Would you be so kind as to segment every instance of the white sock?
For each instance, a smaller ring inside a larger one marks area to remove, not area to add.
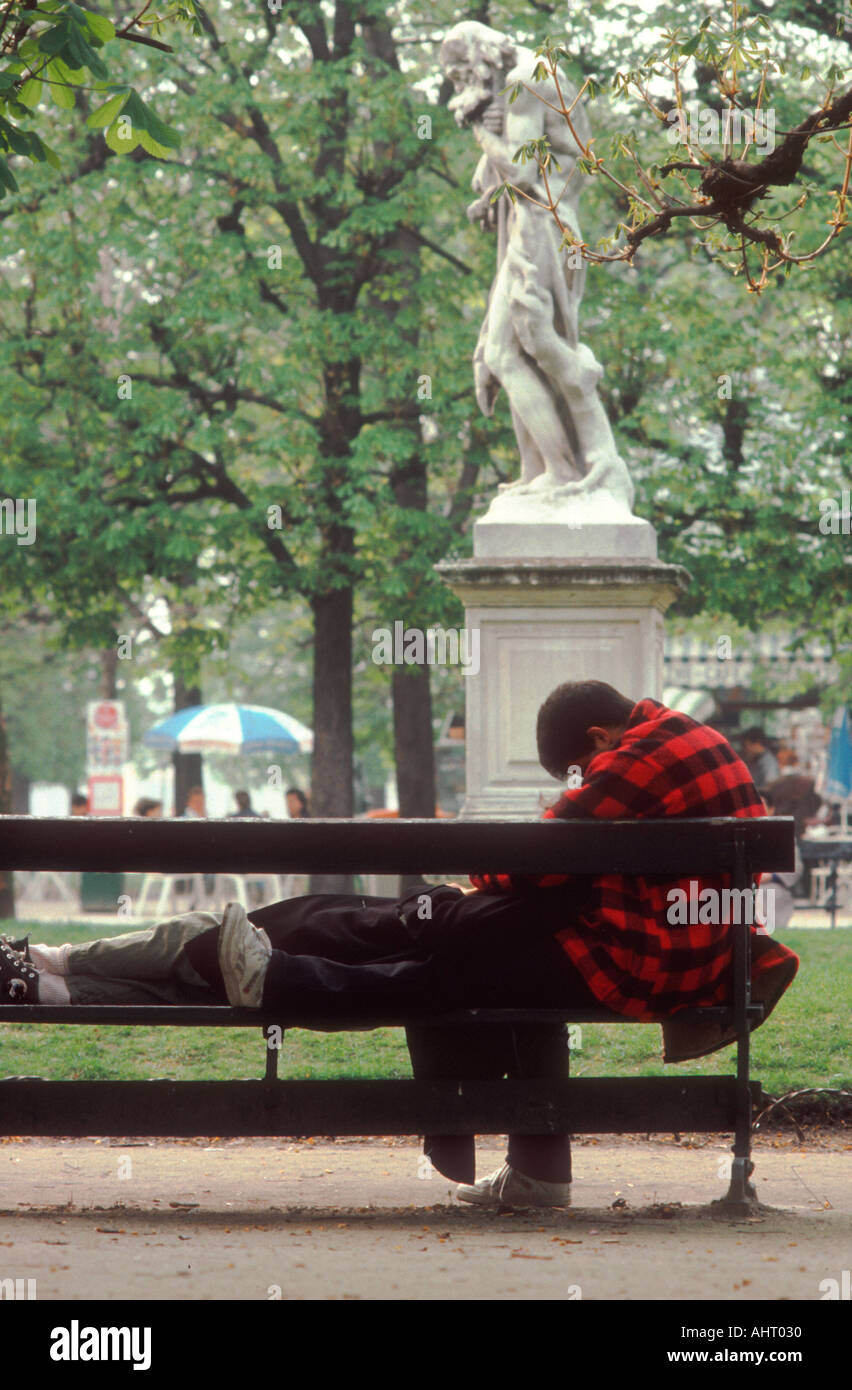
[[[52,1004],[65,1005],[71,1003],[70,993],[64,980],[59,975],[44,971],[39,971],[38,991],[38,1004]]]
[[[39,971],[45,971],[57,976],[63,976],[69,974],[68,955],[71,949],[70,943],[65,943],[57,947],[40,944],[30,945],[29,950],[33,966]]]

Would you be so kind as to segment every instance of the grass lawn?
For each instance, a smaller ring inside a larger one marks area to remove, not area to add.
[[[265,1046],[259,1030],[71,1027],[0,1024],[0,1076],[27,1075],[55,1079],[158,1078],[187,1079],[261,1077],[265,1062]],[[752,1074],[774,1096],[805,1087],[849,1087],[852,1083],[852,930],[785,931],[783,939],[801,958],[800,974],[768,1023],[754,1035]],[[403,1031],[389,1028],[354,1034],[317,1034],[296,1030],[286,1033],[279,1061],[279,1075],[290,1078],[410,1076]],[[735,1067],[733,1046],[702,1060],[667,1068],[662,1065],[659,1029],[645,1026],[583,1026],[581,1044],[572,1057],[572,1074],[591,1076],[675,1074],[730,1074]],[[26,935],[49,944],[90,939],[96,933],[88,926],[0,922],[0,933]]]

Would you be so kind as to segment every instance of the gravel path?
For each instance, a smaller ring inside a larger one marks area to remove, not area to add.
[[[7,1140],[0,1143],[0,1278],[34,1279],[37,1299],[392,1299],[562,1299],[817,1300],[852,1267],[852,1132],[836,1131],[806,1145],[770,1135],[758,1141],[756,1181],[765,1208],[757,1218],[732,1222],[713,1217],[708,1205],[725,1190],[724,1174],[729,1148],[720,1138],[575,1140],[572,1206],[563,1210],[500,1212],[472,1209],[454,1199],[454,1185],[425,1169],[417,1146],[405,1140],[323,1141],[273,1144],[265,1140],[175,1141]],[[483,1141],[478,1158],[480,1176],[503,1162],[495,1139]]]

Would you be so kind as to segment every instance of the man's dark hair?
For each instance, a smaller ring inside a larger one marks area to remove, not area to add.
[[[744,742],[746,741],[764,746],[768,746],[769,741],[765,731],[762,726],[752,726],[741,731],[739,737]]]
[[[236,804],[242,809],[250,809],[251,803],[249,792],[245,790],[239,790],[234,793]]]
[[[536,730],[539,761],[546,771],[558,779],[564,778],[568,768],[595,747],[585,732],[590,726],[619,727],[627,723],[634,707],[635,702],[622,695],[609,684],[599,681],[566,682],[553,691],[539,709]]]
[[[84,806],[88,807],[88,795],[78,792],[71,795],[71,807]]]

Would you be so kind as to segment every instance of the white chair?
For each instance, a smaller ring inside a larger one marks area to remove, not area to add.
[[[208,910],[208,898],[203,874],[183,875],[146,874],[133,914],[135,917],[162,920],[185,912]]]
[[[15,876],[16,893],[20,900],[33,904],[55,902],[75,905],[75,909],[79,907],[79,895],[72,887],[70,881],[72,874],[49,870],[16,871]]]

